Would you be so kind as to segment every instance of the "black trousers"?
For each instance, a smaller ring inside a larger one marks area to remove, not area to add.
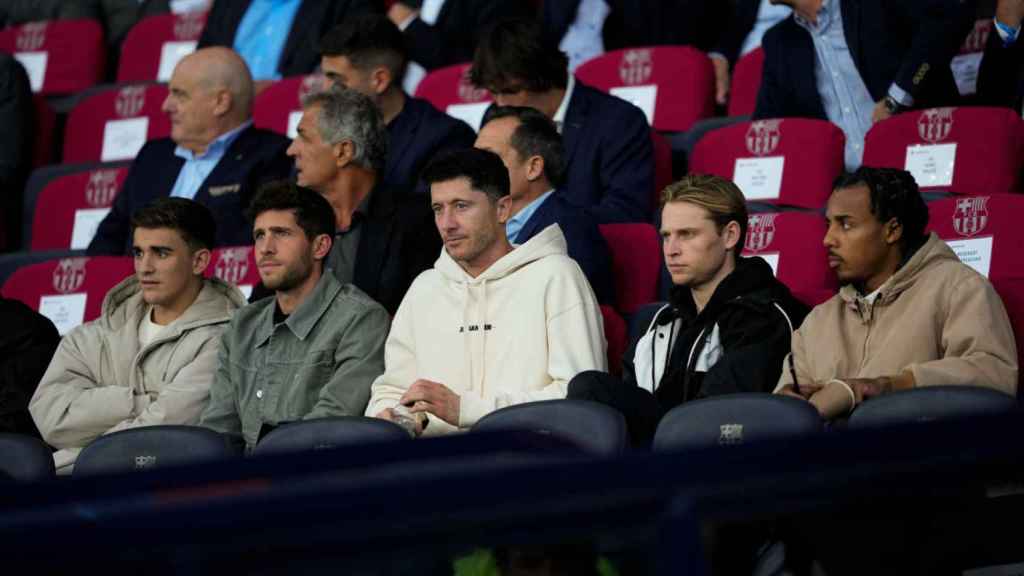
[[[569,382],[567,398],[573,399],[592,400],[613,407],[624,415],[632,443],[636,447],[648,447],[652,442],[662,411],[655,396],[643,388],[627,384],[616,377],[604,372],[594,371],[586,371],[577,375]]]

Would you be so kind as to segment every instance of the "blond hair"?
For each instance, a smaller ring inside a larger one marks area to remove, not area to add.
[[[715,175],[697,174],[689,174],[668,186],[661,193],[661,207],[673,202],[686,202],[703,208],[708,211],[719,232],[731,221],[736,221],[740,228],[740,237],[736,247],[736,253],[742,251],[746,238],[748,223],[748,216],[744,196],[738,187],[732,181]]]

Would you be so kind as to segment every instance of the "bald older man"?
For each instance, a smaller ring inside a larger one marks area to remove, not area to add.
[[[140,151],[109,214],[101,223],[88,249],[89,254],[125,254],[130,247],[130,217],[136,209],[159,197],[171,196],[192,199],[208,206],[217,220],[216,246],[248,245],[252,243],[251,228],[243,214],[260,184],[290,176],[291,164],[285,152],[290,141],[280,135],[252,127],[251,114],[254,95],[253,81],[245,62],[231,49],[214,47],[200,50],[181,60],[173,72],[169,85],[170,92],[161,109],[171,120],[171,137],[148,142]]]

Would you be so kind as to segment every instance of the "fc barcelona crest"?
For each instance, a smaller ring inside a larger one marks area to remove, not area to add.
[[[753,252],[758,252],[767,248],[773,240],[775,231],[774,220],[778,214],[754,214],[749,217],[748,224],[747,235],[745,245],[746,250]]]
[[[107,207],[111,205],[117,193],[117,170],[99,170],[91,172],[85,191],[86,201],[91,206],[99,208]]]
[[[460,79],[458,86],[458,96],[461,101],[469,103],[482,101],[486,99],[488,95],[486,90],[475,87],[469,79],[469,69],[468,67]]]
[[[127,86],[120,90],[115,101],[115,110],[119,117],[126,118],[138,115],[144,106],[145,102],[145,86]]]
[[[238,285],[246,276],[249,264],[248,257],[251,248],[232,248],[222,250],[215,266],[214,273],[215,276],[228,283]]]
[[[756,121],[751,124],[746,134],[745,139],[747,150],[752,154],[756,156],[765,156],[775,151],[780,143],[781,137],[781,132],[780,128],[782,120],[777,119],[773,120],[768,120]]]
[[[17,50],[23,52],[39,50],[45,44],[46,40],[47,22],[32,22],[22,26],[15,41]]]
[[[956,201],[956,207],[953,218],[953,225],[956,232],[961,236],[968,237],[978,234],[986,228],[988,216],[987,203],[990,197],[973,197],[969,198],[961,198]]]
[[[950,133],[953,126],[953,108],[936,108],[923,111],[918,121],[918,128],[921,139],[930,143],[936,144],[946,139]]]
[[[83,285],[86,274],[86,264],[89,258],[68,258],[60,260],[53,273],[53,285],[54,289],[63,294],[72,293],[78,290]]]
[[[637,85],[647,83],[653,72],[653,59],[650,49],[637,49],[626,51],[623,55],[619,69],[620,77],[623,83],[627,85]]]
[[[201,34],[206,22],[206,17],[204,13],[187,13],[179,15],[175,18],[173,33],[177,41],[188,41],[197,40]]]

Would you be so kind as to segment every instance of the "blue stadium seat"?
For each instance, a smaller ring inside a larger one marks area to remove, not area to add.
[[[510,406],[497,410],[483,417],[472,427],[472,431],[529,431],[552,436],[568,441],[587,452],[602,455],[615,455],[624,451],[628,444],[625,420],[621,413],[608,406],[592,401],[563,399],[532,402]]]
[[[871,399],[858,406],[851,415],[848,424],[852,428],[880,426],[903,423],[970,417],[1010,412],[1016,408],[1016,399],[1012,396],[995,390],[973,386],[933,386],[895,392]]]
[[[145,470],[233,458],[239,456],[227,437],[206,428],[178,425],[158,425],[124,430],[102,436],[84,448],[76,459],[73,475],[80,476],[95,474]]]
[[[402,427],[383,419],[354,416],[315,419],[291,423],[280,427],[267,434],[256,446],[253,451],[253,455],[260,455],[328,449],[350,445],[410,440],[410,436]]]
[[[0,479],[8,479],[18,481],[32,481],[41,480],[53,477],[55,473],[54,463],[51,450],[39,439],[30,436],[2,433],[0,437]]]

